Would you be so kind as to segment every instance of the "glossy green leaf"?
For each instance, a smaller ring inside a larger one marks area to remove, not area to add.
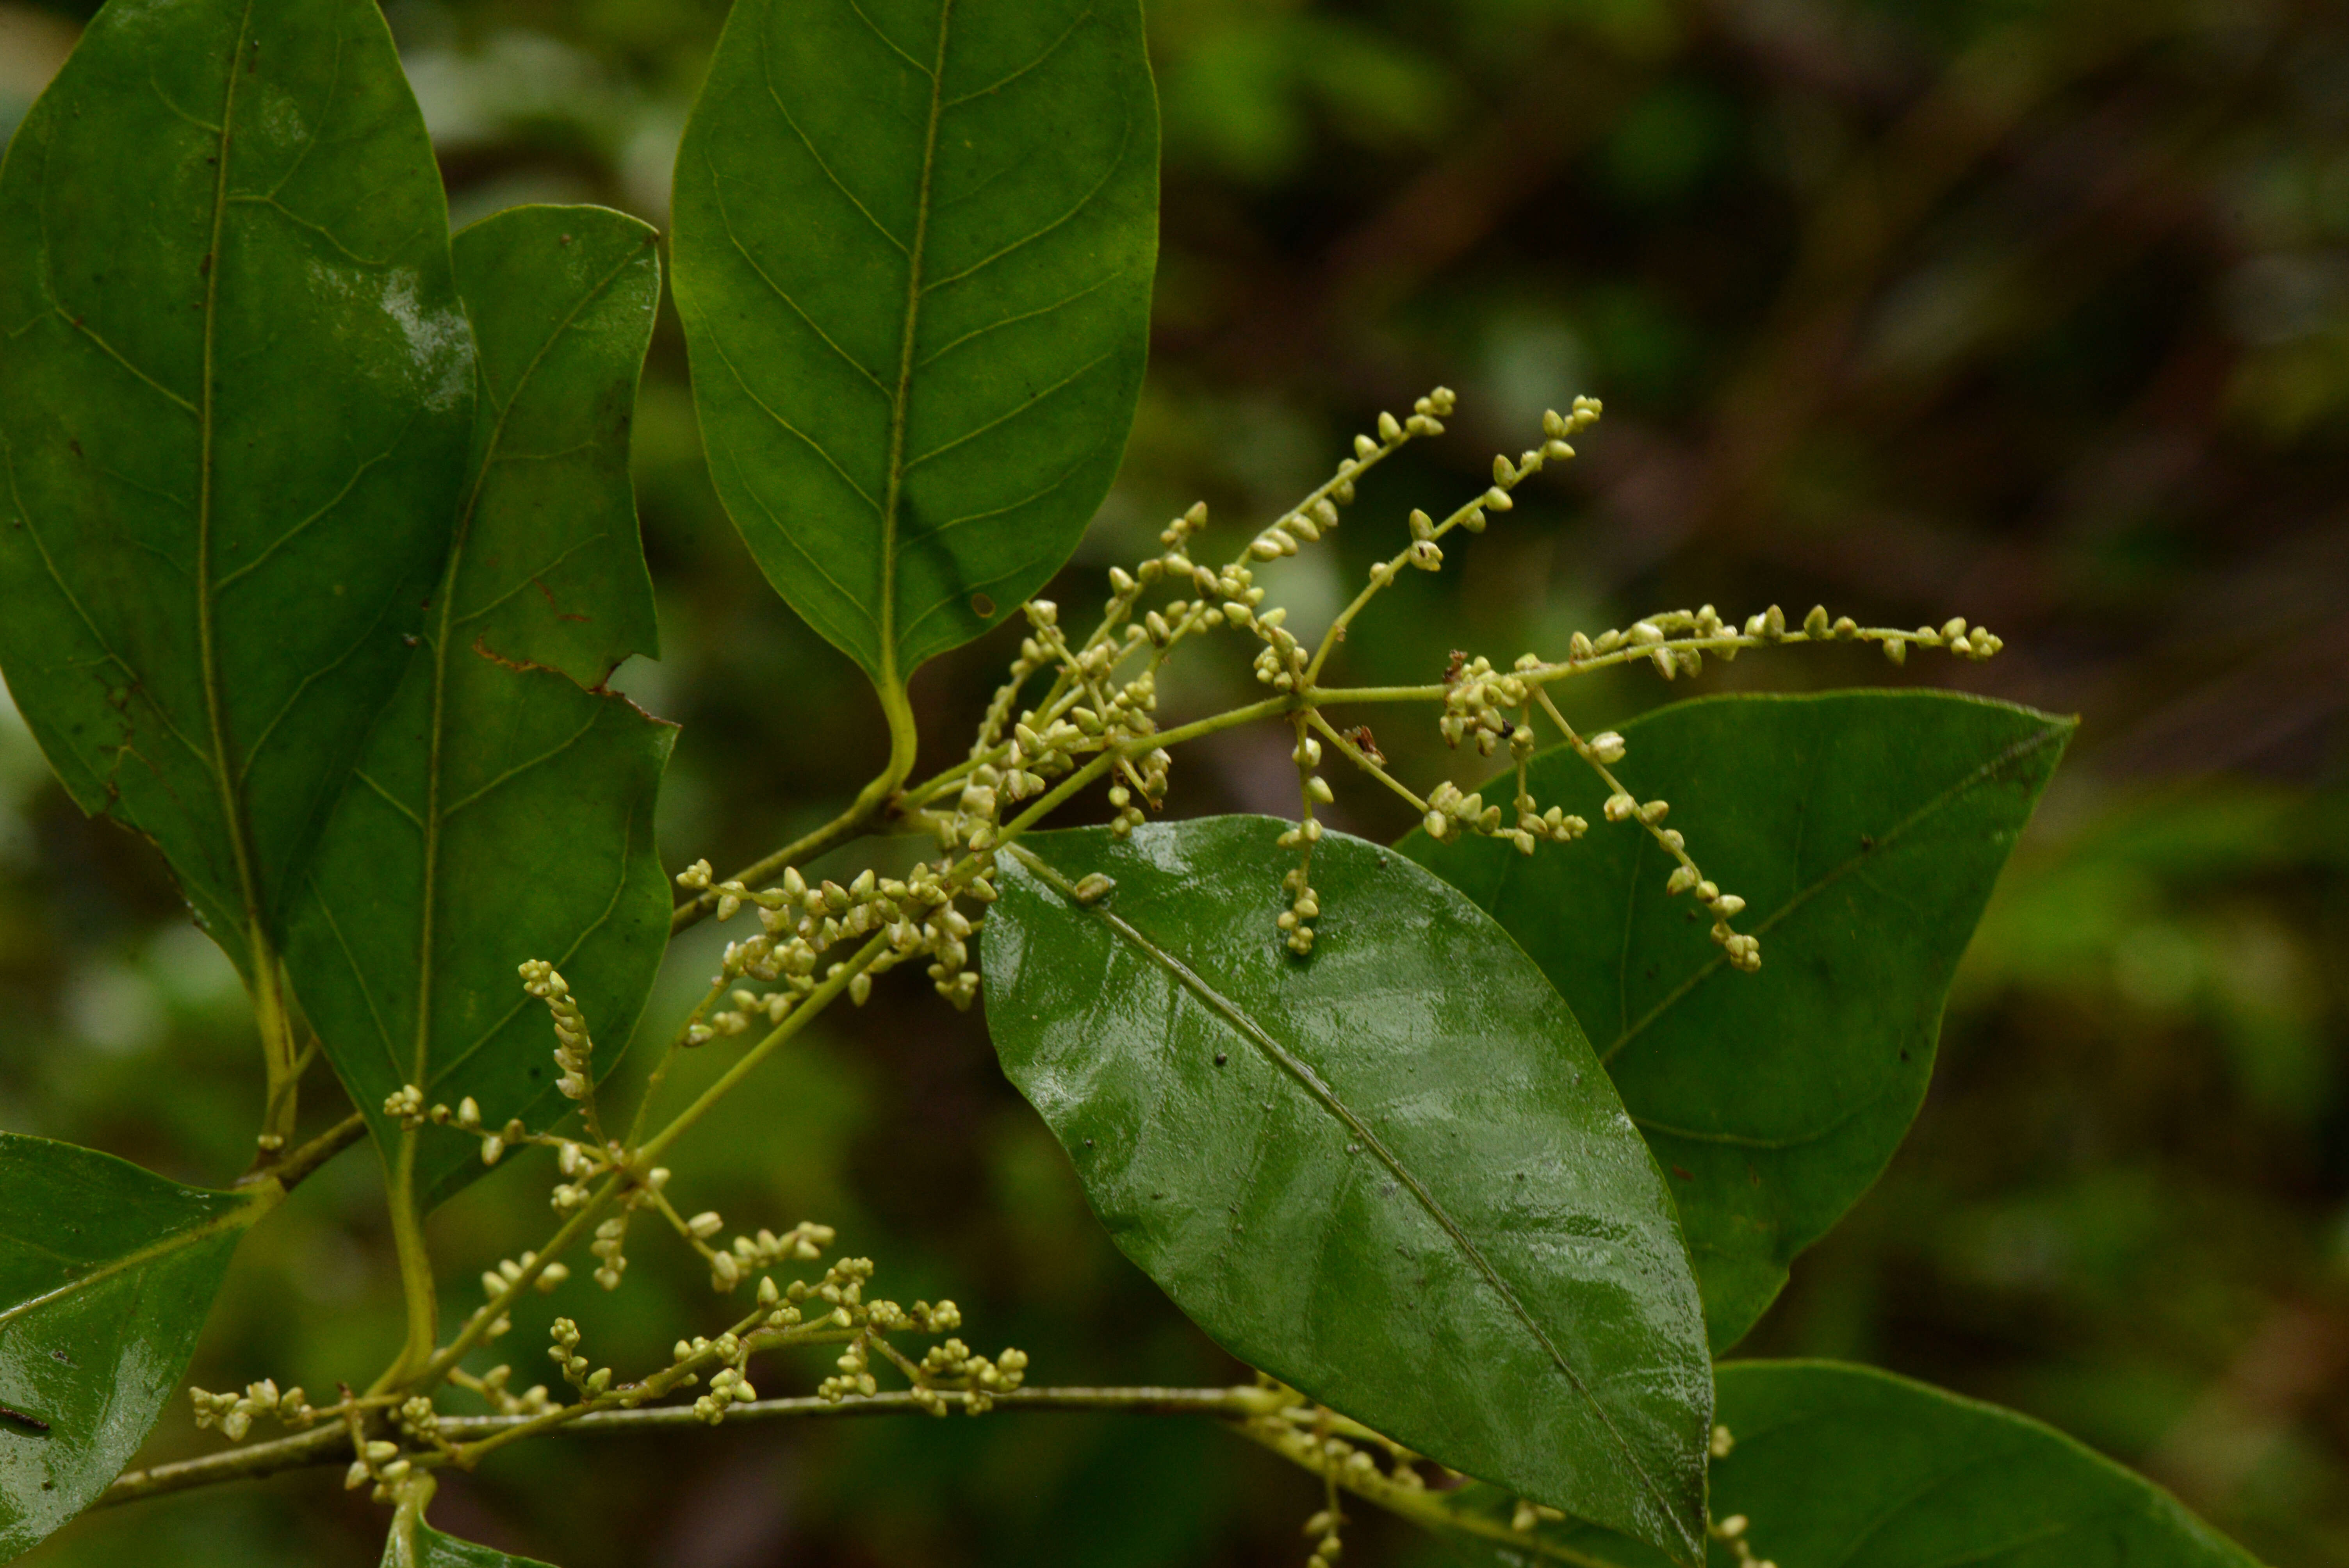
[[[543,957],[564,971],[604,1047],[625,1043],[666,946],[670,896],[654,845],[653,808],[674,729],[599,686],[620,658],[654,648],[653,609],[628,476],[628,425],[660,287],[653,231],[607,209],[533,207],[506,211],[463,231],[455,246],[459,279],[480,346],[474,462],[446,573],[409,669],[323,839],[294,918],[288,957],[298,992],[331,1059],[388,1154],[400,1137],[382,1101],[408,1082],[452,1105],[471,1095],[491,1126],[516,1117],[541,1127],[560,1112],[546,1012],[522,991],[516,966]],[[421,1131],[414,1191],[433,1202],[481,1171],[477,1140],[449,1129]]]
[[[1435,844],[1417,831],[1401,846],[1492,913],[1550,976],[1598,1041],[1599,1057],[1672,1181],[1717,1351],[1740,1339],[1783,1287],[1791,1258],[1833,1226],[1884,1168],[1913,1119],[1930,1078],[1948,985],[1996,879],[2062,752],[2075,723],[2009,705],[1927,691],[1717,696],[1666,707],[1621,727],[1630,749],[1615,772],[1641,800],[1662,797],[1706,875],[1749,902],[1736,926],[1761,937],[1763,970],[1745,976],[1724,965],[1702,911],[1664,892],[1671,861],[1644,831],[1601,820],[1606,787],[1564,748],[1534,759],[1531,792],[1594,823],[1585,841],[1526,855],[1493,839]]]
[[[1312,877],[1324,910],[1310,959],[1291,956],[1276,927],[1295,852],[1275,845],[1287,823],[1231,816],[1144,828],[1122,843],[1097,829],[1026,838],[1041,871],[1011,855],[984,932],[988,1023],[1006,1071],[1063,1142],[1095,1210],[1120,1246],[1231,1353],[1425,1454],[1655,1542],[1683,1561],[1698,1551],[1711,1391],[1699,1303],[1663,1183],[1567,1006],[1516,945],[1464,896],[1390,850],[1332,833],[1317,849]],[[1115,886],[1088,906],[1069,885],[1098,872]]]
[[[690,348],[697,406],[718,490],[769,579],[799,613],[889,692],[923,662],[1007,617],[1067,559],[1116,472],[1144,368],[1156,227],[1157,116],[1136,0],[1030,0],[1016,5],[927,0],[737,0],[679,150],[674,196],[676,294]]]
[[[402,1510],[388,1538],[381,1568],[550,1568],[537,1560],[518,1557],[452,1537],[433,1529]]]
[[[185,1368],[238,1240],[279,1195],[274,1183],[249,1195],[187,1188],[103,1153],[30,1137],[0,1132],[0,1562],[25,1553],[82,1510],[115,1478],[148,1434]]]
[[[374,0],[156,0],[105,7],[14,139],[0,180],[0,662],[16,702],[76,801],[148,833],[160,844],[197,913],[242,966],[273,942],[317,830],[401,672],[443,555],[471,427],[471,348],[451,278],[442,190],[424,128]]]
[[[1726,1363],[1718,1371],[1719,1418],[1734,1437],[1731,1454],[1712,1466],[1714,1518],[1746,1517],[1746,1539],[1755,1556],[1788,1565],[1835,1564],[1838,1568],[2256,1568],[2256,1559],[2205,1525],[2162,1489],[2053,1429],[2013,1412],[1864,1367],[1819,1361]],[[1558,1559],[1605,1568],[1646,1568],[1657,1560],[1632,1542],[1572,1525],[1544,1525],[1523,1545],[1454,1540],[1468,1562],[1512,1565]],[[1486,1521],[1508,1519],[1510,1501],[1482,1488],[1454,1505]],[[1715,1568],[1733,1568],[1733,1553],[1717,1542],[1712,1550]]]

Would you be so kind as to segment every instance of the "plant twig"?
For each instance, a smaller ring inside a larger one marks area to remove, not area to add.
[[[349,1456],[349,1436],[338,1423],[282,1439],[123,1472],[91,1506],[104,1507],[232,1480],[254,1479],[288,1470],[345,1462]],[[1042,1411],[1103,1411],[1136,1414],[1195,1414],[1242,1418],[1261,1413],[1281,1397],[1257,1385],[1226,1387],[1167,1387],[1021,1388],[991,1394],[995,1408]],[[891,1391],[834,1402],[813,1397],[769,1399],[731,1406],[726,1423],[776,1418],[927,1414],[909,1392]],[[702,1423],[688,1404],[595,1411],[577,1417],[562,1429],[575,1433],[618,1434],[694,1427]],[[479,1440],[542,1418],[533,1415],[441,1417],[438,1430],[450,1440]],[[968,1398],[965,1393],[944,1389],[937,1395],[951,1405]]]
[[[356,1112],[269,1164],[257,1167],[240,1177],[233,1186],[242,1188],[273,1180],[288,1191],[336,1155],[366,1136],[367,1125],[363,1114]]]

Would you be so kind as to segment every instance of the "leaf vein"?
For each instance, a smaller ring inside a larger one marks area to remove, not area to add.
[[[840,344],[764,269],[737,232],[723,194],[723,181],[713,178],[712,190],[729,242],[755,276],[802,322],[831,350],[886,397],[887,388],[882,378]]]
[[[236,783],[240,789],[250,774],[253,765],[265,748],[274,731],[314,683],[338,670],[375,635],[391,607],[388,601],[384,608],[343,653],[328,663],[305,676],[246,751],[243,762],[237,771]]]
[[[1117,279],[1117,273],[1108,273],[1092,284],[1050,304],[1027,312],[1005,317],[964,334],[939,348],[919,362],[916,369],[926,369],[968,343],[1001,329],[1052,314],[1106,287]]]
[[[910,256],[909,246],[892,232],[840,177],[792,115],[773,80],[772,59],[761,41],[761,79],[777,110],[827,180],[885,240],[903,254]]]
[[[882,515],[882,507],[828,449],[769,405],[753,390],[719,339],[714,336],[709,339],[732,377],[749,400],[779,427],[806,445],[826,462],[877,515]]]
[[[1061,229],[1080,215],[1122,170],[1133,136],[1133,123],[1130,117],[1123,126],[1118,152],[1111,159],[1100,180],[1070,208],[1048,223],[957,273],[926,284],[921,292],[926,295],[966,280],[1015,253]]]
[[[1070,37],[1093,17],[1095,8],[1089,5],[1064,31],[1034,59],[986,88],[978,89],[947,101],[942,107],[942,110],[950,110],[980,98],[994,94],[1037,69],[1051,57]]]
[[[934,77],[934,71],[900,46],[879,26],[855,0],[848,0],[850,8],[873,34],[886,46],[926,77]]]
[[[462,811],[484,799],[522,775],[555,759],[573,748],[594,728],[599,716],[595,716],[564,741],[535,757],[512,766],[440,811],[437,820],[444,825]]]
[[[334,510],[349,496],[367,472],[390,459],[398,449],[396,440],[393,446],[360,462],[338,491],[319,508],[295,523],[252,559],[233,571],[215,580],[212,588],[215,599],[230,586],[260,568],[278,551]]]
[[[1042,389],[1004,413],[924,453],[905,465],[904,471],[907,472],[1009,422],[1037,407],[1113,356],[1114,349],[1093,357],[1061,380]]]

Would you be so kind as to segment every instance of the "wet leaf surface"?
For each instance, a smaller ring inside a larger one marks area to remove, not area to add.
[[[271,1206],[276,1187],[237,1195],[182,1186],[104,1153],[40,1139],[0,1132],[0,1562],[20,1555],[72,1518],[109,1484],[146,1438],[183,1373],[239,1239]]]
[[[1011,855],[983,938],[988,1023],[1007,1073],[1054,1130],[1116,1243],[1231,1353],[1423,1453],[1653,1542],[1684,1561],[1698,1553],[1711,1387],[1698,1301],[1661,1179],[1565,1004],[1513,943],[1461,894],[1388,849],[1332,833],[1316,850],[1313,877],[1324,911],[1310,959],[1291,956],[1275,925],[1296,851],[1275,846],[1284,822],[1232,816],[1143,828],[1122,843],[1097,829],[1024,838],[1042,871]],[[1071,885],[1097,873],[1115,885],[1088,905]]]

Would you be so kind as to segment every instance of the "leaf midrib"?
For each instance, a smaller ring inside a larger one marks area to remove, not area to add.
[[[896,632],[897,523],[906,469],[904,451],[915,359],[937,134],[944,108],[943,80],[954,0],[941,0],[935,59],[929,72],[931,89],[914,233],[908,251],[908,281],[901,338],[900,366],[892,398],[890,443],[883,512],[882,580],[879,609],[880,684],[885,692],[901,687]]]
[[[261,969],[274,960],[266,954],[260,898],[238,769],[232,768],[213,620],[212,541],[216,397],[214,379],[222,239],[228,200],[238,76],[249,36],[253,0],[245,0],[228,67],[216,152],[216,172],[205,269],[200,404],[200,469],[196,580],[200,665],[217,785],[244,913],[256,984],[264,984]]]
[[[1861,865],[1878,858],[1883,851],[2005,769],[2070,732],[2071,725],[2052,724],[2008,747],[1877,837],[1873,847],[1846,859],[1791,896],[1787,902],[1754,927],[1752,934],[1759,937],[1783,923],[1821,892]],[[1602,1067],[1610,1068],[1617,1056],[1705,979],[1726,964],[1726,957],[1717,954],[1677,985],[1637,1021],[1631,1024],[1599,1056]]]
[[[1448,1237],[1566,1378],[1577,1395],[1599,1420],[1665,1518],[1678,1519],[1671,1501],[1608,1411],[1474,1241],[1403,1162],[1309,1066],[1299,1059],[1229,998],[1225,997],[1195,971],[1112,910],[1082,901],[1066,877],[1023,846],[1009,846],[1017,860],[1059,892],[1078,913],[1093,917],[1162,967],[1349,1129],[1409,1191]]]

